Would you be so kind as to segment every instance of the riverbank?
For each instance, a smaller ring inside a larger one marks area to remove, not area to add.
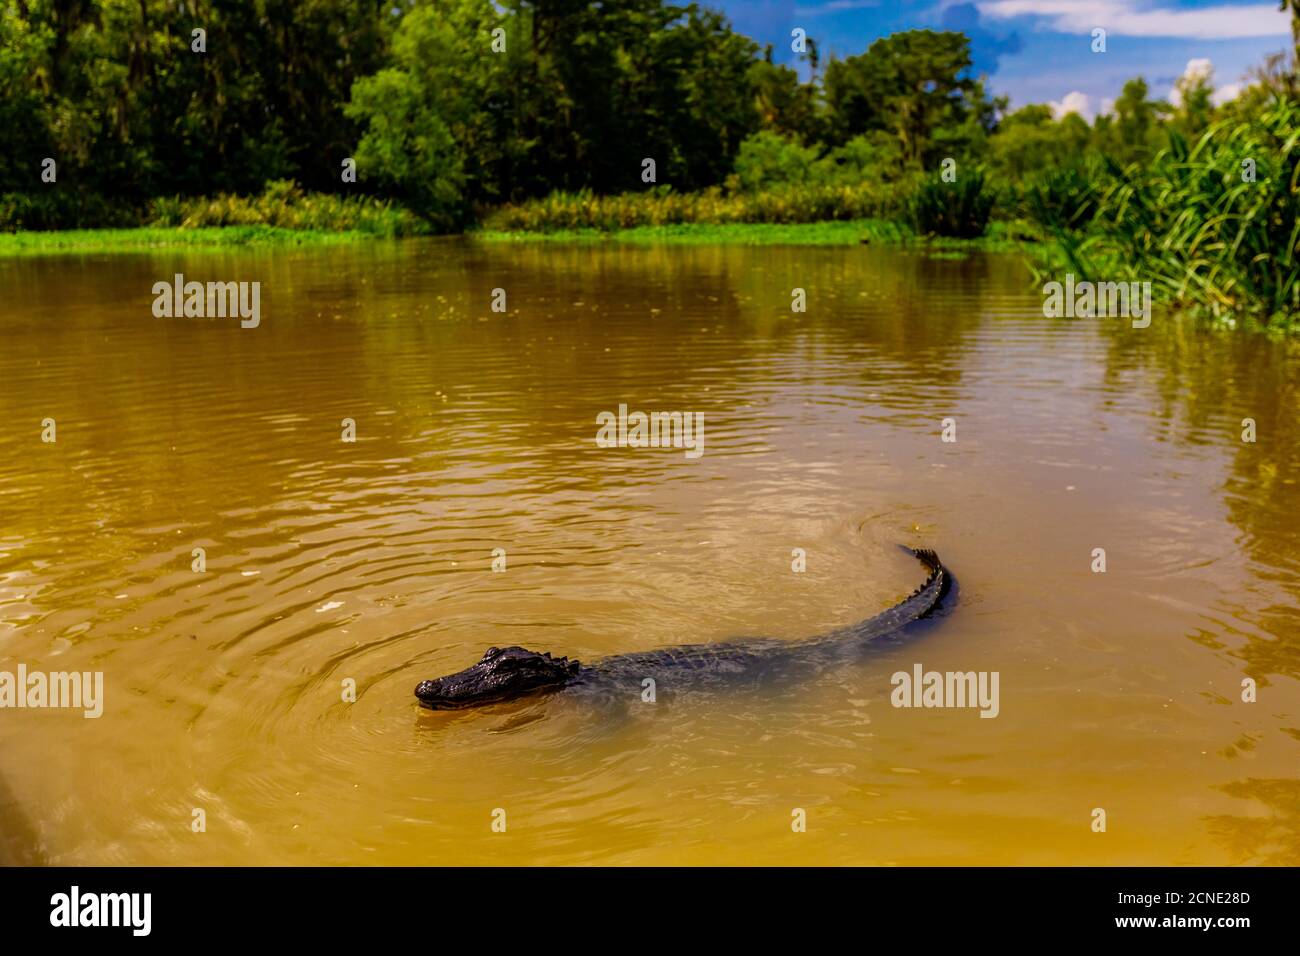
[[[154,227],[36,231],[0,233],[0,257],[71,253],[133,252],[147,249],[199,247],[205,246],[300,245],[365,242],[383,238],[367,233],[352,231],[303,230],[261,225],[189,228],[177,227]]]
[[[576,229],[541,232],[530,231],[480,230],[465,234],[470,240],[497,243],[522,242],[568,242],[690,245],[694,244],[828,246],[880,245],[907,246],[953,252],[973,251],[1020,252],[1040,258],[1048,254],[1049,245],[1030,239],[1018,224],[993,223],[987,235],[974,239],[919,236],[903,223],[881,219],[786,224],[698,223],[635,227],[614,230]],[[177,247],[274,245],[306,245],[365,242],[387,238],[366,232],[293,229],[264,225],[201,227],[152,227],[0,233],[0,257],[64,253],[93,253]]]
[[[869,219],[799,223],[687,223],[606,230],[590,228],[547,231],[515,230],[482,230],[471,234],[474,238],[490,242],[601,242],[647,244],[708,244],[838,246],[869,244],[913,246],[954,251],[1042,252],[1046,246],[1028,237],[1020,225],[1009,223],[993,223],[985,236],[975,239],[961,239],[932,236],[919,236],[905,224],[893,220]]]

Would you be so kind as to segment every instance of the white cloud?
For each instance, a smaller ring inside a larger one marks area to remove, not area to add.
[[[1168,96],[1170,103],[1178,108],[1182,103],[1182,84],[1203,80],[1209,82],[1212,88],[1211,100],[1214,105],[1221,105],[1237,97],[1243,89],[1242,83],[1232,83],[1217,88],[1213,88],[1214,68],[1212,61],[1207,58],[1196,58],[1189,61],[1179,81],[1175,83]]]
[[[1076,113],[1086,119],[1092,119],[1090,96],[1077,90],[1066,94],[1061,101],[1050,101],[1049,104],[1054,118],[1059,120],[1068,113]]]
[[[1182,106],[1182,89],[1184,85],[1204,81],[1212,84],[1214,72],[1214,66],[1209,58],[1195,58],[1188,61],[1183,74],[1170,91],[1168,95],[1169,102],[1176,107]]]
[[[832,0],[828,2],[811,6],[795,6],[794,11],[795,15],[802,16],[817,16],[850,10],[869,8],[873,8],[879,5],[880,0]]]
[[[1225,39],[1290,35],[1290,15],[1273,2],[1188,8],[1159,7],[1148,0],[979,0],[976,4],[982,13],[994,18],[1041,17],[1053,30],[1088,35],[1099,26],[1116,35],[1197,39]]]
[[[1214,72],[1213,62],[1208,58],[1193,58],[1187,64],[1183,76],[1185,80],[1212,80]]]
[[[1239,83],[1232,83],[1219,88],[1212,94],[1211,99],[1214,105],[1219,106],[1237,98],[1243,90],[1243,84]]]

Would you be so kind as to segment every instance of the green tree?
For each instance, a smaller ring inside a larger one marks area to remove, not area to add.
[[[989,141],[990,166],[1005,180],[1014,181],[1041,170],[1061,167],[1077,162],[1088,146],[1092,130],[1077,113],[1067,113],[1058,121],[1053,118],[1051,106],[1034,104],[1026,106],[1004,118]]]
[[[133,201],[168,193],[196,194],[223,191],[256,191],[269,180],[290,175],[318,189],[338,184],[340,162],[356,138],[341,109],[354,79],[380,68],[395,17],[408,0],[255,0],[245,3],[205,0],[180,5],[169,0],[21,0],[0,6],[0,81],[3,86],[5,129],[0,155],[24,170],[32,167],[34,147],[58,159],[61,184]],[[206,52],[192,51],[192,29],[206,29]]]
[[[876,129],[889,129],[897,136],[905,163],[927,166],[939,158],[935,149],[937,133],[959,131],[959,135],[945,137],[943,151],[969,147],[993,122],[992,108],[984,96],[982,84],[970,76],[969,39],[961,33],[922,30],[897,33],[874,42],[866,53],[829,64],[824,78],[832,140],[841,143],[856,135]]]
[[[781,136],[769,130],[764,130],[749,137],[742,143],[735,161],[735,187],[744,192],[758,192],[780,185],[805,183],[811,179],[818,159],[818,150]]]
[[[6,3],[0,10],[0,192],[29,190],[36,187],[40,170],[38,162],[51,153],[51,141],[44,104],[44,94],[50,82],[52,33],[20,15],[16,5]]]
[[[753,90],[755,105],[763,129],[809,144],[818,140],[821,134],[817,98],[817,87],[811,83],[801,83],[795,69],[775,64],[770,60],[772,49],[768,45],[764,59],[753,63],[749,68],[747,81]]]
[[[1192,72],[1179,78],[1175,86],[1178,102],[1172,118],[1177,129],[1187,137],[1196,137],[1209,125],[1214,109],[1212,100],[1213,86],[1213,69],[1205,69],[1198,72]]]
[[[1114,119],[1100,127],[1100,146],[1122,161],[1130,162],[1152,154],[1164,141],[1161,123],[1172,110],[1167,102],[1148,100],[1148,85],[1142,77],[1128,80],[1114,104]]]
[[[444,198],[433,204],[418,180],[431,173],[428,161],[447,171],[446,194],[459,182],[466,204],[522,199],[559,189],[615,192],[642,187],[643,159],[656,161],[656,182],[687,190],[720,183],[729,172],[742,140],[761,126],[749,75],[758,51],[754,42],[734,32],[722,14],[692,6],[672,6],[657,0],[611,0],[598,6],[567,0],[496,5],[488,0],[456,0],[436,8],[420,8],[405,17],[396,31],[386,87],[394,93],[390,103],[367,78],[356,85],[348,115],[365,125],[361,149],[380,181],[421,202],[424,210],[445,209]],[[417,166],[401,159],[424,123],[436,120],[447,132],[455,162],[445,159],[442,145],[424,144],[430,159]],[[505,30],[505,51],[491,50],[491,30]]]
[[[463,224],[467,215],[464,169],[461,154],[446,121],[438,112],[436,99],[410,73],[390,68],[356,83],[348,114],[365,118],[370,123],[355,152],[360,174],[374,179],[447,232]]]

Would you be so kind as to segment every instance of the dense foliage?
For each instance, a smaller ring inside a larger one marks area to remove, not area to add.
[[[888,215],[924,234],[978,237],[991,219],[1014,220],[1027,234],[1057,238],[1075,266],[1118,263],[1157,274],[1167,295],[1203,302],[1224,313],[1249,307],[1268,316],[1295,314],[1295,145],[1290,133],[1300,89],[1293,57],[1272,58],[1236,100],[1215,106],[1210,75],[1181,79],[1171,102],[1155,99],[1142,78],[1131,79],[1108,112],[1092,121],[1036,104],[1010,111],[973,72],[968,38],[960,32],[907,31],[876,40],[862,53],[822,63],[813,37],[797,57],[798,69],[776,63],[773,47],[736,33],[724,16],[701,5],[639,0],[0,0],[0,229],[164,224],[354,228],[384,234],[460,230],[485,221],[503,228],[554,229],[705,222],[802,222]],[[1259,172],[1248,184],[1237,168],[1244,149]],[[41,179],[45,159],[57,161],[57,185]],[[357,163],[354,183],[341,175],[348,159]]]
[[[908,206],[908,213],[911,224],[920,235],[930,234],[962,238],[977,238],[985,233],[995,197],[986,190],[984,173],[978,169],[974,169],[946,182],[942,176],[929,178],[921,183],[911,197]]]
[[[309,188],[333,188],[342,158],[351,154],[358,130],[342,113],[354,80],[382,68],[396,23],[393,0],[252,0],[238,3],[158,0],[3,0],[0,13],[0,192],[39,191],[41,159],[56,158],[59,185],[136,202],[160,195],[258,191],[270,179],[295,178]],[[206,29],[205,52],[192,52],[193,29]]]
[[[1211,125],[1193,142],[1174,132],[1170,144],[1150,161],[1112,167],[1113,180],[1100,200],[1092,228],[1081,235],[1064,234],[1067,247],[1084,272],[1152,282],[1160,299],[1201,303],[1216,316],[1234,321],[1248,317],[1262,324],[1281,325],[1300,317],[1300,105],[1279,100],[1248,121],[1226,119]]]

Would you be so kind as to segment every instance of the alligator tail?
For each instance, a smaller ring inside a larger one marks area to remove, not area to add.
[[[929,571],[926,580],[902,601],[874,616],[857,624],[811,639],[815,643],[833,646],[848,644],[855,646],[861,642],[873,640],[899,630],[920,619],[928,617],[937,610],[952,587],[952,576],[935,551],[930,549],[916,549],[900,544],[902,549],[918,559]]]
[[[924,609],[919,612],[916,617],[926,617],[935,610],[951,588],[951,575],[941,561],[936,551],[929,549],[916,549],[903,545],[899,546],[918,559],[930,572],[928,578],[899,606],[904,606],[918,598],[926,598]]]

